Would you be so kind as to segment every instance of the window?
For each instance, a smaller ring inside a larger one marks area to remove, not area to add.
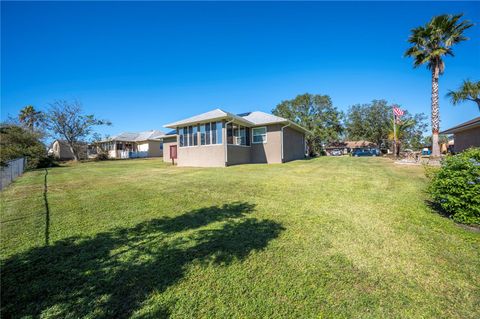
[[[210,143],[210,123],[206,123],[205,125],[206,135],[206,145],[209,145]]]
[[[222,132],[223,124],[220,120],[218,123],[217,121],[216,127],[217,133],[216,140],[217,144],[222,144]]]
[[[188,128],[188,146],[193,146],[193,128],[194,127],[190,126]]]
[[[249,142],[250,133],[250,129],[247,127],[242,126],[234,123],[229,123],[227,126],[227,143],[229,144],[246,146],[250,146],[250,140]]]
[[[267,139],[267,131],[266,127],[258,127],[252,129],[252,133],[253,137],[252,141],[254,144],[259,143],[266,143]]]
[[[200,127],[200,139],[201,145],[205,145],[206,141],[206,135],[205,128],[205,124],[201,124]]]
[[[164,151],[163,150],[163,141],[160,141],[160,150]]]
[[[193,145],[196,146],[198,145],[198,125],[194,125],[196,126],[193,126]]]
[[[179,141],[179,146],[181,147],[186,146],[186,134],[187,129],[185,128],[180,128],[178,129]]]
[[[211,142],[212,144],[216,144],[217,134],[216,122],[212,122],[214,123],[211,123]]]

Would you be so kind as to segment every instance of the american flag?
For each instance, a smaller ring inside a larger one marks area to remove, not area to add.
[[[404,113],[405,112],[398,107],[399,106],[394,106],[393,108],[393,112],[395,116],[402,116]]]

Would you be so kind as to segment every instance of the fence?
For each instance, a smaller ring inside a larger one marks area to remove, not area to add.
[[[123,151],[119,151],[120,155],[120,158],[124,159],[131,158],[143,158],[148,157],[148,152],[146,151],[133,151],[121,150]]]
[[[14,160],[12,160],[7,162],[7,166],[1,168],[0,171],[1,179],[0,186],[0,190],[1,190],[7,186],[14,180],[24,172],[26,165],[26,159],[24,158],[18,158]]]

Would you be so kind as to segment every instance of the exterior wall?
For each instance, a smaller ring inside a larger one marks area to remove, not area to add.
[[[182,147],[178,147],[177,150],[178,155],[177,164],[179,166],[185,166],[208,167],[220,167],[225,166],[225,149],[223,144],[215,144],[217,145],[200,146]]]
[[[148,151],[148,157],[159,157],[163,156],[163,152],[160,148],[160,145],[163,143],[160,141],[149,141],[144,144],[138,144],[140,148],[140,145],[144,146],[146,143],[147,147],[146,151]]]
[[[117,156],[118,154],[119,153],[115,150],[109,150],[108,153],[108,157],[111,158],[116,158],[120,156]]]
[[[266,143],[259,144],[251,143],[251,163],[281,163],[281,128],[282,126],[278,124],[272,125],[267,125],[267,139]],[[253,142],[253,129],[252,131],[251,137]]]
[[[247,146],[231,145],[227,145],[227,150],[228,154],[227,159],[227,165],[233,165],[249,163],[251,162],[251,147]]]
[[[301,159],[305,158],[305,147],[304,134],[300,132],[289,127],[285,127],[283,131],[284,134],[283,139],[283,148],[284,162]]]
[[[454,152],[457,153],[471,147],[480,147],[480,127],[473,127],[475,128],[468,129],[460,132],[454,133]]]
[[[73,153],[71,151],[69,146],[63,143],[60,143],[58,140],[53,143],[52,147],[53,151],[53,154],[56,159],[65,160],[70,160],[74,159]],[[87,146],[85,145],[81,145],[79,155],[80,159],[84,159],[87,158]]]
[[[173,145],[177,145],[177,137],[175,136],[171,137],[169,137],[163,138],[163,160],[166,162],[171,162],[170,155],[170,146]]]

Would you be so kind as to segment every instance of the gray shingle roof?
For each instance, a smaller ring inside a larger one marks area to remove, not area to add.
[[[164,127],[171,128],[177,128],[175,127],[195,123],[204,122],[223,119],[232,118],[240,122],[250,125],[252,124],[247,121],[243,118],[239,116],[229,112],[219,109],[214,109],[214,110],[197,115],[175,122],[164,125]]]
[[[224,111],[220,109],[216,109],[211,111],[204,113],[182,120],[165,125],[165,127],[175,129],[176,127],[196,123],[206,122],[215,120],[226,119],[232,119],[241,124],[248,126],[257,126],[259,125],[280,123],[289,124],[293,127],[299,130],[304,132],[308,132],[308,130],[293,122],[287,119],[260,111],[249,112],[236,115],[232,113]]]
[[[142,141],[159,139],[165,136],[165,135],[166,134],[161,131],[155,130],[149,130],[151,131],[135,132],[124,132],[117,135],[113,136],[107,140],[111,141],[137,142]]]
[[[287,122],[288,120],[284,118],[270,114],[263,112],[259,111],[255,111],[253,112],[245,113],[241,115],[243,118],[256,125],[275,123],[280,123]]]

